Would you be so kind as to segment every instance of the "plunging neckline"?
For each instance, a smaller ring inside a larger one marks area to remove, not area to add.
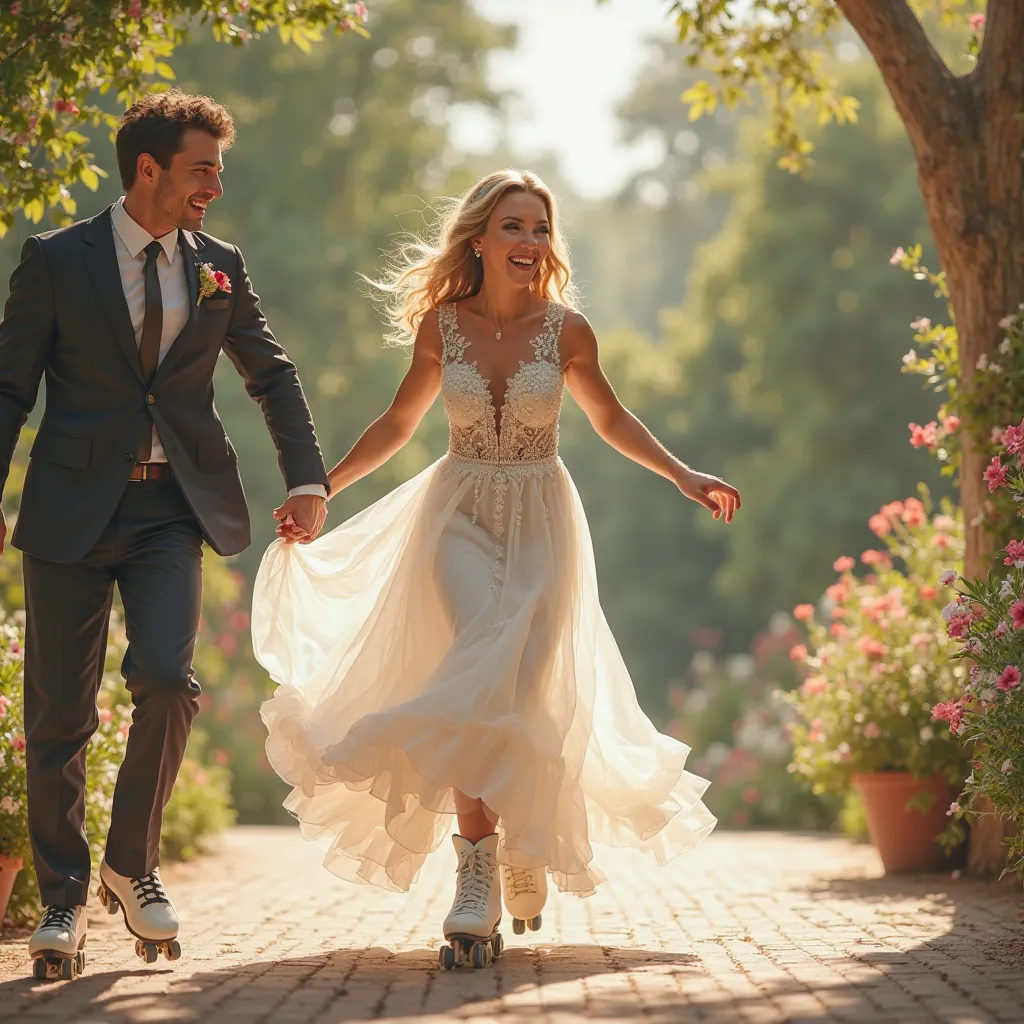
[[[461,354],[456,361],[471,369],[483,387],[487,397],[487,406],[490,418],[494,428],[498,450],[501,451],[501,433],[509,394],[516,380],[527,367],[540,361],[537,352],[536,343],[549,328],[548,320],[552,307],[552,301],[547,299],[540,331],[528,341],[534,357],[528,362],[520,358],[518,369],[507,379],[500,406],[496,403],[490,387],[491,379],[483,377],[478,368],[476,360],[468,361],[464,359],[466,350],[472,348],[473,343],[469,342],[461,330],[457,301],[452,303],[454,333],[463,342]],[[561,371],[560,364],[557,370]]]

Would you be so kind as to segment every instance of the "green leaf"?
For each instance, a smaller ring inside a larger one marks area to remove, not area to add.
[[[99,176],[96,168],[92,166],[83,167],[79,175],[79,180],[91,191],[96,192],[99,186]]]
[[[175,80],[176,76],[172,67],[165,62],[157,62],[155,66],[156,73],[158,74],[163,78],[169,80]]]

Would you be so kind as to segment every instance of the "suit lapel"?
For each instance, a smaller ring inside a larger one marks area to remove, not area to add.
[[[90,229],[84,236],[83,255],[87,270],[100,299],[115,339],[139,380],[145,383],[134,330],[125,298],[118,265],[109,208],[91,221]]]

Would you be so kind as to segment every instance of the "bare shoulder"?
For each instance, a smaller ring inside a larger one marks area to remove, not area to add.
[[[595,356],[597,351],[597,339],[592,327],[585,315],[577,310],[567,308],[561,338],[561,350],[563,359],[566,364],[573,360],[582,358]]]
[[[418,327],[414,344],[414,356],[433,359],[440,362],[442,354],[442,340],[438,312],[434,309],[430,309],[424,315]]]

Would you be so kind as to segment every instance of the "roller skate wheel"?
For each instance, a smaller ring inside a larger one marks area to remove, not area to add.
[[[164,952],[165,958],[169,961],[175,961],[181,958],[181,949],[180,944],[177,939],[168,941],[164,946]]]
[[[33,963],[33,975],[36,980],[43,981],[47,979],[47,969],[48,965],[46,959],[42,957],[37,957]]]
[[[60,978],[67,981],[74,980],[77,976],[77,963],[75,959],[67,958],[60,961]]]
[[[84,951],[80,949],[76,955],[76,960],[77,970],[79,974],[84,973],[86,962],[86,955]]]
[[[449,971],[453,970],[456,964],[456,951],[451,945],[441,947],[439,954],[439,966],[444,970]]]
[[[135,946],[135,951],[137,956],[148,964],[156,963],[158,952],[157,947],[155,943],[145,941],[141,939],[137,939]]]
[[[530,931],[539,931],[542,925],[542,915],[539,914],[528,920],[526,924]]]
[[[523,935],[526,929],[526,923],[523,919],[513,918],[513,932],[517,935]]]
[[[491,943],[478,942],[473,944],[471,952],[471,961],[473,968],[478,969],[484,968],[490,964],[492,960]]]
[[[108,915],[115,915],[120,909],[120,905],[116,896],[108,890],[105,885],[101,885],[99,889],[99,900],[102,906],[106,908]]]
[[[504,941],[500,933],[496,933],[493,937],[491,941],[492,958],[496,960],[500,957],[504,949]]]

